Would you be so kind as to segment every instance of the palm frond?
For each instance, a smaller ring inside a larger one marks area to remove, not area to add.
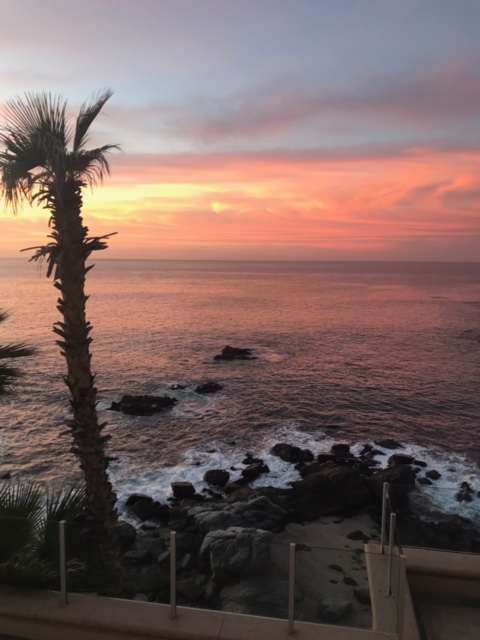
[[[7,131],[14,132],[21,136],[22,140],[27,140],[33,136],[37,141],[44,140],[46,136],[54,139],[65,148],[71,137],[71,133],[68,129],[66,115],[66,101],[61,97],[46,93],[34,94],[28,93],[22,98],[17,98],[8,102],[6,106]]]
[[[103,107],[113,94],[112,90],[108,89],[103,92],[96,93],[87,101],[82,106],[77,118],[73,143],[73,152],[79,152],[88,140],[87,134],[91,125],[101,111]]]
[[[0,486],[0,562],[4,562],[19,552],[34,548],[39,544],[38,535],[42,519],[42,492],[39,485],[31,484],[8,483]]]
[[[86,151],[82,150],[75,154],[71,159],[73,171],[79,180],[88,186],[92,187],[103,182],[104,178],[110,174],[110,166],[106,155],[113,150],[119,150],[119,145],[108,144],[98,148]]]
[[[84,512],[87,504],[85,490],[84,486],[80,485],[72,485],[67,489],[56,491],[51,491],[47,493],[46,506],[46,520],[58,522],[62,520],[69,520],[75,518],[79,515]]]

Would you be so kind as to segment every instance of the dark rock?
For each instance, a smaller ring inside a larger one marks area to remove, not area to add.
[[[356,600],[362,604],[366,605],[371,603],[370,591],[368,587],[366,586],[354,590],[353,593]]]
[[[347,576],[343,579],[344,584],[346,584],[352,586],[357,586],[358,584],[355,579]]]
[[[131,509],[136,516],[141,520],[148,520],[153,516],[154,512],[154,507],[153,503],[146,500],[138,500],[132,505]]]
[[[314,462],[306,464],[300,463],[298,463],[302,466],[298,469],[302,478],[317,472],[320,470],[320,463],[318,462]]]
[[[196,393],[205,394],[214,393],[224,388],[221,384],[214,381],[208,381],[208,382],[198,385],[195,390]]]
[[[204,481],[212,485],[221,487],[225,486],[228,482],[230,478],[230,474],[228,471],[219,469],[214,469],[206,471],[203,477]]]
[[[248,580],[236,580],[233,584],[225,586],[220,593],[221,610],[234,613],[286,619],[288,615],[288,584],[287,580],[256,578]],[[295,594],[295,601],[302,599],[301,594],[297,588]]]
[[[242,461],[242,464],[248,465],[258,463],[262,463],[263,465],[263,460],[259,458],[255,457],[250,453],[247,453]]]
[[[255,463],[250,465],[244,469],[241,473],[242,477],[246,479],[249,482],[251,482],[258,478],[261,474],[270,472],[268,465],[262,463]]]
[[[373,451],[373,447],[369,444],[365,444],[360,453],[360,456],[363,456],[367,454],[367,453],[371,453]]]
[[[369,541],[371,538],[360,530],[355,530],[347,535],[347,538],[356,541],[361,540],[365,542]]]
[[[350,445],[342,443],[337,443],[339,444],[333,444],[331,447],[331,453],[335,455],[337,457],[347,457],[352,454],[350,452]]]
[[[321,619],[326,622],[333,623],[337,622],[348,612],[352,610],[352,602],[343,598],[326,598],[319,603],[318,614]]]
[[[456,495],[456,500],[460,502],[472,502],[474,497],[474,491],[470,484],[466,482],[462,482],[460,490]]]
[[[124,558],[129,562],[134,563],[144,563],[151,560],[152,556],[149,550],[145,549],[136,549],[134,550],[128,551],[124,554]]]
[[[294,445],[291,445],[287,443],[276,443],[271,451],[272,455],[279,457],[283,460],[291,463],[306,462],[306,463],[314,461],[313,453],[308,449],[302,449]]]
[[[319,471],[307,476],[301,480],[292,483],[293,491],[293,500],[296,501],[298,511],[307,506],[307,511],[313,507],[321,511],[324,515],[339,513],[344,510],[360,508],[372,502],[373,495],[366,479],[357,469],[353,469],[347,466],[339,466],[331,462],[327,462],[321,466]]]
[[[405,454],[395,454],[389,457],[388,464],[391,468],[392,467],[403,465],[411,465],[415,459],[413,457]]]
[[[200,506],[193,506],[188,509],[188,518],[193,520],[201,533],[233,527],[242,527],[266,530],[277,530],[283,526],[288,519],[288,514],[283,508],[275,504],[267,497],[259,495],[254,491],[250,489],[250,500],[246,495],[246,500],[230,503],[206,503]]]
[[[180,500],[185,499],[192,498],[196,492],[194,486],[189,482],[183,482],[175,482],[171,483],[171,486],[174,497],[180,499]]]
[[[317,459],[318,463],[322,464],[326,462],[333,461],[335,460],[335,455],[331,453],[320,453],[317,455]]]
[[[433,483],[429,478],[425,477],[419,477],[421,478],[417,478],[417,482],[421,485],[432,485]]]
[[[149,416],[168,408],[172,407],[177,403],[177,399],[166,396],[162,397],[158,396],[140,395],[141,396],[128,395],[124,395],[119,402],[112,402],[110,410],[119,411],[127,415],[145,416]]]
[[[212,571],[212,578],[218,585],[227,582],[232,576],[250,576],[262,574],[269,568],[271,561],[271,554],[270,547],[272,540],[272,533],[251,528],[232,527],[225,530],[210,531],[204,538],[200,551],[200,560]]]
[[[205,589],[203,585],[198,582],[194,577],[189,576],[184,578],[177,580],[177,591],[186,598],[190,601],[197,601],[203,598],[205,593]]]
[[[378,446],[388,449],[391,449],[404,448],[402,444],[391,438],[384,438],[386,439],[376,440],[373,442]]]
[[[257,358],[252,355],[252,350],[248,348],[243,348],[231,347],[227,345],[227,346],[223,348],[221,354],[214,356],[214,360],[224,360],[228,361],[235,360],[252,360]]]
[[[6,472],[1,475],[0,476],[0,480],[7,480],[12,478],[10,477],[12,477],[10,472]]]
[[[121,547],[125,548],[131,546],[135,541],[137,534],[136,528],[132,525],[120,519],[116,527],[118,540]]]
[[[170,389],[173,390],[182,390],[186,389],[186,385],[176,383],[171,385],[170,384]]]
[[[427,463],[423,461],[415,459],[413,461],[414,466],[415,465],[423,468],[427,467]]]
[[[336,571],[344,573],[342,567],[336,564],[331,564],[333,565],[328,565],[328,569],[329,568]]]
[[[374,474],[369,480],[369,485],[373,491],[377,500],[381,500],[383,495],[383,485],[385,482],[389,483],[389,494],[392,501],[397,500],[397,505],[415,486],[416,476],[412,469],[409,465],[400,465],[382,470]]]
[[[152,503],[153,503],[153,498],[145,494],[139,493],[132,493],[134,494],[130,494],[126,501],[125,506],[129,507],[133,506],[136,502],[141,501],[146,501]]]
[[[432,480],[437,480],[442,477],[441,476],[441,475],[437,470],[431,469],[433,470],[428,470],[425,475],[426,475],[426,477]]]

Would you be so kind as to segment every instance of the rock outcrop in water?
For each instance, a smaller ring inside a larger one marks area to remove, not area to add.
[[[149,416],[174,406],[177,402],[176,398],[165,396],[135,395],[124,395],[119,402],[112,402],[109,410],[122,412],[127,415],[142,416]]]
[[[248,348],[243,348],[233,347],[226,345],[220,354],[214,356],[214,360],[220,361],[245,360],[251,360],[256,359],[256,356],[252,355],[252,349]]]
[[[214,393],[218,391],[223,389],[223,387],[220,383],[213,381],[209,381],[198,385],[195,389],[195,393],[205,394]]]

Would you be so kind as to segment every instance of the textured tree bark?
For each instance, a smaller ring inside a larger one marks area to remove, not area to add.
[[[54,331],[61,339],[56,341],[67,362],[67,374],[64,379],[70,392],[70,401],[74,418],[70,425],[73,442],[72,451],[78,459],[85,478],[86,491],[92,522],[97,538],[106,579],[104,592],[109,595],[119,595],[122,590],[122,572],[117,535],[118,514],[115,506],[117,498],[108,477],[108,459],[105,454],[105,444],[111,436],[101,434],[107,423],[99,424],[96,406],[97,391],[91,366],[90,337],[91,326],[86,317],[86,303],[89,297],[85,295],[86,262],[91,250],[86,244],[87,232],[81,216],[81,185],[70,180],[51,204],[53,235],[58,247],[55,285],[61,294],[57,306],[64,320],[55,324]]]

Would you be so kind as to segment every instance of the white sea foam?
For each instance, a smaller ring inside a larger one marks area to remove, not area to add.
[[[404,453],[427,463],[427,467],[420,470],[419,478],[429,469],[436,469],[442,477],[428,486],[417,485],[417,490],[412,496],[412,504],[422,511],[427,510],[434,517],[440,513],[461,515],[480,523],[479,505],[480,499],[476,494],[480,489],[480,470],[463,455],[425,447],[410,443],[404,443],[403,447],[395,450],[382,449],[386,455],[376,457],[381,463],[378,469],[387,467],[389,457],[396,453]],[[221,439],[185,452],[177,465],[141,472],[125,459],[119,466],[113,464],[112,475],[120,499],[119,503],[122,510],[126,498],[133,492],[145,493],[162,502],[172,496],[171,483],[177,481],[190,481],[199,493],[206,489],[213,489],[202,480],[205,472],[212,469],[225,469],[230,471],[231,480],[238,479],[244,466],[242,462],[246,452],[233,443]],[[252,455],[261,457],[270,469],[269,473],[261,475],[251,486],[255,487],[270,486],[287,489],[292,482],[301,478],[294,465],[269,453],[274,444],[281,441],[311,449],[313,453],[328,452],[331,446],[342,440],[320,432],[314,435],[304,432],[295,424],[285,424],[277,429],[272,437],[265,439],[261,446],[251,451]],[[475,492],[472,503],[459,502],[456,498],[461,482],[468,482]],[[351,443],[351,452],[358,455],[366,443],[362,441]]]

